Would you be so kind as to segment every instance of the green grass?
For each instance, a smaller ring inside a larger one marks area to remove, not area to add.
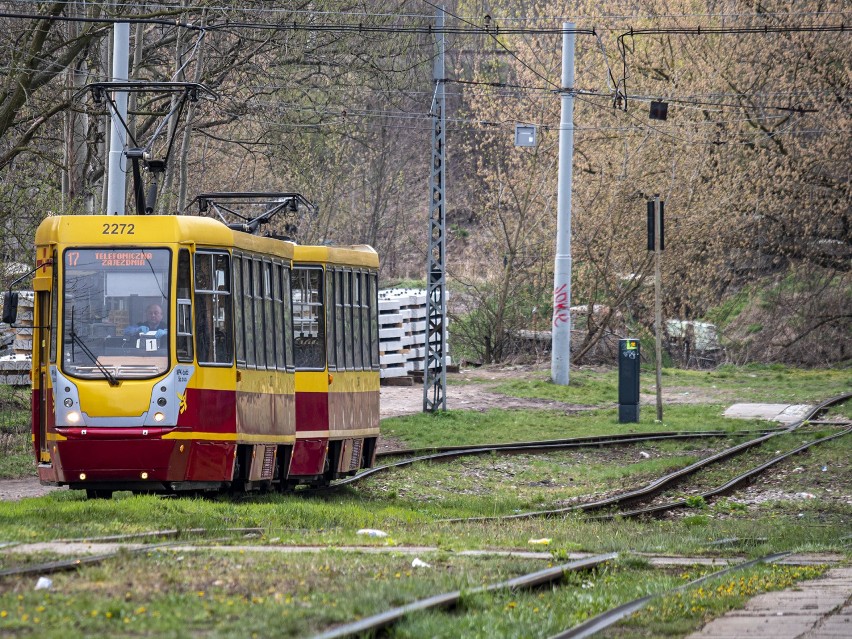
[[[852,436],[821,445],[779,465],[752,486],[720,499],[692,499],[689,508],[659,520],[595,519],[575,514],[555,518],[453,523],[446,519],[562,507],[636,486],[743,439],[734,435],[723,440],[672,441],[534,454],[497,454],[420,464],[374,476],[357,485],[327,493],[179,499],[117,492],[115,499],[87,501],[82,491],[57,491],[43,497],[0,503],[0,541],[21,543],[178,529],[182,536],[149,541],[246,547],[242,549],[181,551],[151,548],[140,554],[125,553],[103,564],[55,575],[52,591],[34,591],[34,577],[0,579],[0,635],[37,637],[183,637],[309,636],[356,617],[377,613],[420,597],[490,583],[542,568],[575,552],[620,552],[623,558],[604,569],[568,577],[559,588],[467,596],[455,611],[415,615],[389,631],[391,637],[472,636],[548,636],[612,606],[649,593],[659,593],[697,576],[697,568],[669,570],[652,567],[639,553],[756,557],[781,550],[850,553],[843,543],[852,509],[842,490],[852,482]],[[849,388],[849,370],[803,371],[781,367],[722,368],[709,373],[667,370],[663,385],[677,397],[701,403],[667,403],[662,424],[655,423],[653,406],[643,406],[639,424],[618,424],[613,398],[614,372],[582,371],[571,377],[582,384],[564,389],[542,381],[540,371],[511,382],[511,392],[594,408],[575,412],[572,406],[536,411],[460,411],[383,420],[382,432],[417,447],[663,430],[760,428],[772,424],[722,419],[723,408],[733,400],[789,401],[790,396],[816,400]],[[746,587],[739,589],[739,575],[656,602],[605,636],[683,636],[711,617],[741,605],[751,594],[813,576],[813,569],[763,567],[742,574]],[[732,473],[836,428],[813,427],[780,438],[677,488],[674,497],[702,484],[718,484]],[[57,553],[33,553],[21,544],[0,550],[0,569],[56,559]],[[458,556],[457,550],[549,550],[552,560]],[[392,552],[402,546],[418,546],[432,569],[412,569],[412,556]],[[391,554],[364,555],[333,550],[335,546],[379,546]],[[290,544],[328,548],[312,555],[268,551]],[[360,527],[387,531],[386,539],[356,535]],[[231,529],[262,528],[261,536],[247,536]],[[643,393],[653,383],[653,375],[642,373]],[[850,401],[833,413],[850,415]],[[740,541],[717,545],[712,542],[733,538]]]
[[[461,557],[442,552],[423,556],[431,567],[412,569],[410,555],[369,555],[323,551],[306,555],[157,549],[144,553],[120,555],[101,564],[51,576],[54,582],[50,591],[0,589],[0,627],[4,634],[61,638],[129,636],[156,637],[210,636],[217,637],[309,636],[337,625],[435,594],[474,588],[542,569],[555,562],[487,557]],[[468,637],[546,637],[621,603],[649,594],[661,594],[692,579],[709,569],[688,566],[672,570],[655,569],[640,560],[627,557],[594,570],[568,574],[557,585],[531,590],[506,591],[462,596],[461,606],[452,611],[437,610],[410,616],[388,631],[391,637],[463,636]],[[625,624],[627,628],[666,636],[698,627],[705,615],[741,606],[748,595],[790,585],[798,579],[811,578],[823,571],[820,567],[761,566],[678,594],[661,597]]]
[[[795,403],[821,400],[852,390],[852,368],[822,369],[800,369],[779,365],[750,365],[743,367],[723,365],[716,369],[707,371],[666,368],[662,370],[662,387],[664,392],[685,396],[701,392],[721,403],[744,402],[786,402]],[[572,373],[569,386],[560,386],[547,381],[535,380],[517,380],[500,384],[495,387],[496,391],[512,396],[547,399],[561,402],[597,406],[618,404],[618,376],[616,370],[606,371],[580,370]],[[656,377],[653,367],[643,367],[640,376],[641,392],[650,395],[656,394]]]
[[[0,479],[35,475],[35,465],[31,444],[31,436],[30,389],[26,387],[16,387],[0,385]]]
[[[487,443],[544,440],[608,434],[643,433],[668,430],[724,430],[757,429],[775,425],[759,420],[733,420],[722,417],[724,405],[701,405],[680,404],[665,407],[663,423],[657,423],[655,409],[649,405],[640,407],[640,421],[636,423],[619,423],[617,408],[592,410],[568,414],[552,410],[522,411],[491,410],[484,412],[453,410],[431,414],[426,413],[382,420],[382,434],[400,439],[412,447],[424,447],[444,445],[473,445]]]

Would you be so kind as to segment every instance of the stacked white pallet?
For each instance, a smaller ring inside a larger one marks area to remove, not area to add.
[[[406,309],[409,313],[409,321],[406,328],[407,332],[404,341],[408,344],[409,350],[408,362],[410,371],[423,371],[426,357],[426,339],[428,312],[428,303],[425,291],[418,291],[415,295],[411,296],[409,305]]]
[[[0,361],[0,384],[22,386],[30,384],[30,375],[33,334],[33,317],[34,295],[32,291],[19,291],[17,318],[14,327],[4,324],[1,331],[4,347]]]
[[[385,378],[405,376],[416,371],[423,371],[426,357],[426,338],[428,315],[427,292],[421,289],[387,289],[379,292],[379,324],[381,377]],[[447,355],[447,364],[451,361]]]
[[[406,326],[409,316],[408,312],[403,312],[402,307],[403,289],[390,289],[379,291],[379,340],[380,362],[380,378],[386,378],[403,377],[409,375],[410,369],[407,365],[408,353],[408,348],[403,339],[406,334]]]

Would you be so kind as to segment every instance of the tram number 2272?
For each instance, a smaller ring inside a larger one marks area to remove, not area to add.
[[[130,234],[135,234],[135,224],[120,223],[122,224],[114,223],[104,223],[103,226],[102,234],[107,235]]]

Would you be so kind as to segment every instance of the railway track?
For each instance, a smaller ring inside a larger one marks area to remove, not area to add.
[[[555,517],[577,512],[588,512],[621,507],[639,501],[651,499],[710,465],[732,458],[745,451],[762,444],[779,435],[794,432],[811,418],[832,406],[843,402],[852,397],[852,392],[826,399],[817,405],[802,419],[785,428],[776,430],[709,456],[679,470],[660,477],[641,487],[602,499],[562,508],[515,513],[510,515],[449,519],[444,521],[452,523],[484,522],[543,517]],[[838,433],[813,441],[777,456],[765,463],[739,474],[724,484],[700,495],[707,498],[725,494],[774,465],[812,446],[844,436],[852,432],[852,428],[846,428]],[[659,515],[674,509],[687,506],[687,500],[677,500],[665,504],[629,511],[624,511],[602,515],[601,518],[612,518],[617,516],[632,517]]]
[[[772,563],[790,555],[790,552],[782,552],[769,555],[720,570],[664,592],[645,596],[615,607],[587,620],[580,624],[550,637],[550,639],[583,639],[591,636],[625,618],[649,604],[653,600],[666,595],[682,592],[706,582],[729,573],[745,569],[763,563]]]
[[[573,511],[591,512],[651,498],[681,479],[709,465],[736,455],[782,434],[794,432],[826,409],[852,397],[852,392],[822,401],[803,419],[787,427],[759,431],[759,436],[698,461],[685,468],[657,479],[643,487],[604,499],[564,508],[500,516],[444,520],[454,522],[476,522],[560,516]],[[709,431],[687,432],[679,431],[577,438],[534,442],[519,442],[471,448],[451,447],[431,454],[421,455],[366,471],[352,478],[335,483],[333,487],[355,483],[377,472],[424,461],[500,452],[539,452],[582,447],[620,445],[641,442],[756,434],[755,431]],[[807,443],[771,459],[738,475],[722,485],[699,495],[706,498],[724,494],[783,460],[808,448],[852,433],[852,427],[846,422],[836,420],[819,425],[846,426],[843,430]],[[117,552],[8,569],[0,572],[0,578],[12,576],[41,575],[76,569],[112,558]],[[483,591],[530,587],[557,580],[568,570],[577,570],[594,565],[593,563],[573,562],[545,571],[540,571],[498,584],[483,587]],[[377,628],[385,627],[413,611],[452,605],[454,593],[431,597],[423,602],[416,602],[376,616]],[[601,514],[595,518],[628,517],[652,515],[687,506],[686,500],[681,499],[647,508]],[[137,537],[177,537],[190,531],[169,530],[133,535]],[[343,631],[339,628],[319,636],[325,638],[368,632],[365,619],[358,622],[359,630],[344,634],[333,634]],[[175,542],[145,545],[144,551],[172,546]],[[615,555],[602,555],[585,562],[610,561]],[[561,634],[557,637],[580,637],[586,634]],[[106,538],[111,541],[128,537],[119,535]],[[611,618],[615,618],[620,612],[610,610]],[[756,562],[749,562],[738,567],[743,568]],[[400,455],[400,450],[385,455]],[[260,529],[238,529],[255,532]],[[629,605],[640,605],[639,599]],[[206,532],[202,528],[190,532]],[[721,572],[705,578],[718,576]]]
[[[731,431],[721,430],[695,431],[665,431],[645,433],[631,433],[531,441],[489,444],[485,444],[480,447],[460,446],[428,447],[382,451],[376,454],[376,458],[403,457],[427,457],[447,453],[450,459],[451,453],[476,454],[500,451],[505,452],[547,450],[554,448],[605,445],[621,443],[634,443],[638,441],[651,441],[657,439],[691,439],[704,437],[749,436],[757,433],[764,434],[785,430],[784,426],[764,429]],[[387,467],[395,467],[392,463]]]
[[[305,487],[300,492],[310,492],[328,490],[357,483],[373,475],[427,461],[445,461],[462,457],[485,455],[493,453],[529,453],[559,451],[574,448],[601,447],[670,440],[683,440],[732,437],[752,435],[756,432],[764,433],[768,431],[676,431],[643,434],[620,434],[539,441],[493,444],[488,444],[477,447],[464,447],[456,446],[440,448],[409,449],[418,456],[407,458],[365,470],[354,476],[334,482],[328,486],[315,488]],[[389,451],[381,454],[385,457],[398,456],[408,451]],[[779,429],[771,429],[767,432],[783,432]]]
[[[749,568],[764,563],[771,563],[789,556],[791,552],[781,552],[727,567],[663,592],[651,594],[617,606],[573,627],[554,635],[549,639],[580,639],[591,636],[623,619],[644,607],[657,598],[685,591],[727,574]],[[312,639],[340,639],[366,635],[371,636],[386,629],[411,614],[424,611],[449,608],[458,604],[462,596],[460,590],[421,599],[354,622],[338,626],[316,636]],[[556,584],[566,573],[594,568],[617,558],[617,553],[600,555],[520,576],[510,580],[466,591],[466,596],[488,592],[529,589],[548,584]]]
[[[330,630],[314,637],[314,639],[341,639],[379,631],[399,621],[410,614],[427,610],[452,607],[458,603],[462,596],[462,591],[457,590],[447,593],[439,594],[404,605]],[[616,558],[618,553],[608,553],[534,572],[505,581],[464,591],[466,596],[505,590],[521,590],[534,588],[559,581],[566,573],[592,569]]]

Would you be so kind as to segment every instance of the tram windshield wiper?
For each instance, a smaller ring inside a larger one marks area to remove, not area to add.
[[[116,377],[100,362],[98,358],[85,343],[80,336],[77,335],[74,328],[74,309],[72,306],[71,315],[71,327],[69,333],[72,343],[77,344],[84,353],[102,373],[111,386],[118,386],[119,383]]]

